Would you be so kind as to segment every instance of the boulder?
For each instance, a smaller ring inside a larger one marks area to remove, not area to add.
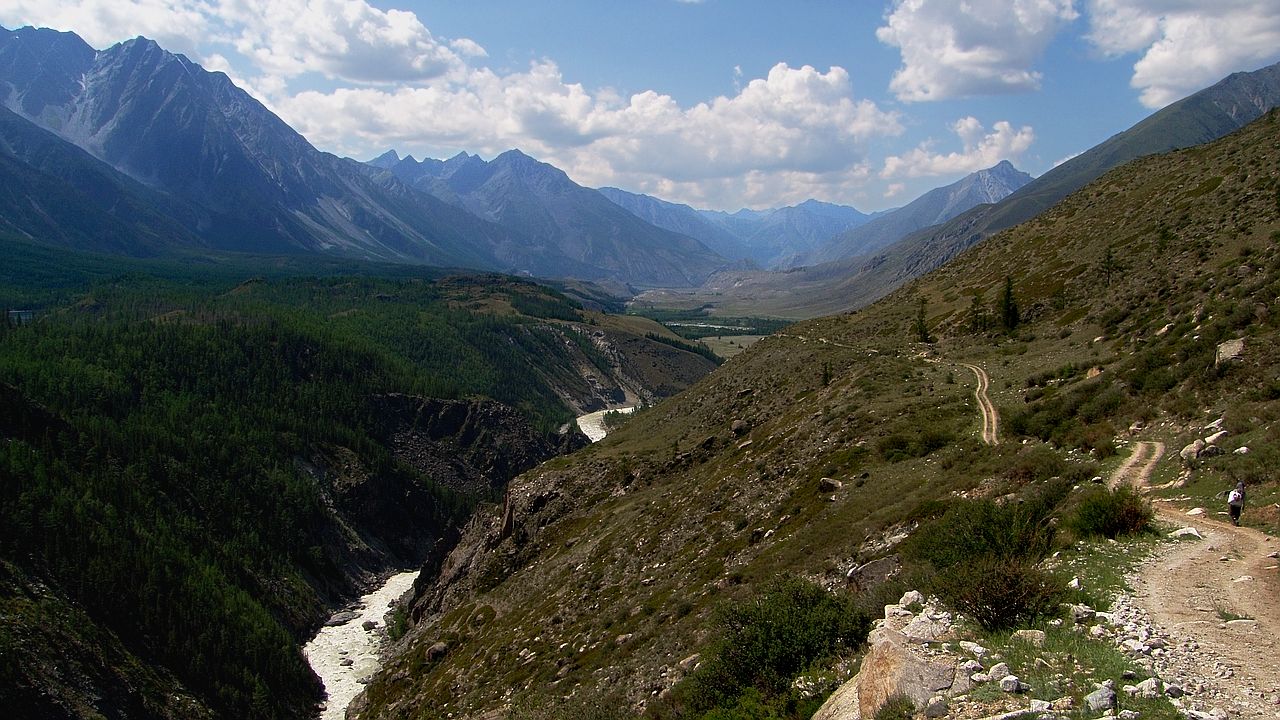
[[[429,662],[434,662],[443,658],[448,653],[448,645],[443,642],[436,642],[429,647],[425,654],[425,659]]]
[[[1242,359],[1244,348],[1244,339],[1234,339],[1220,343],[1217,347],[1215,363],[1215,367],[1220,366],[1227,362]]]
[[[1188,526],[1189,527],[1184,527],[1169,533],[1168,536],[1171,538],[1194,537],[1198,539],[1203,539],[1196,528]]]
[[[959,646],[961,649],[972,654],[976,657],[981,658],[989,651],[986,648],[976,643],[969,641],[960,641]]]
[[[731,432],[738,437],[744,435],[750,431],[750,426],[746,421],[739,419],[735,419],[731,425]]]
[[[1046,635],[1044,631],[1036,630],[1027,630],[1025,629],[1016,631],[1012,634],[1012,638],[1020,640],[1038,648],[1042,648],[1046,640]]]
[[[1205,443],[1209,445],[1215,445],[1230,433],[1226,430],[1220,430],[1204,438]]]
[[[1050,701],[1036,699],[1032,699],[1030,702],[1030,711],[1038,713],[1046,713],[1052,711],[1053,707]]]
[[[833,492],[842,488],[842,482],[828,477],[822,477],[819,482],[819,488],[820,492],[827,493]]]
[[[854,592],[864,592],[884,582],[898,573],[901,568],[900,558],[896,555],[892,555],[871,561],[850,570],[846,578]]]
[[[926,707],[935,696],[949,692],[956,678],[956,668],[951,663],[922,658],[912,653],[907,639],[902,633],[878,627],[869,637],[870,649],[863,660],[858,674],[839,688],[823,705],[814,716],[814,720],[870,720],[889,697],[898,694],[906,695],[918,707]]]
[[[946,697],[939,695],[934,695],[924,707],[923,713],[926,718],[941,718],[947,716],[949,709]]]
[[[945,637],[951,630],[950,618],[944,614],[937,614],[922,612],[907,624],[901,631],[908,639],[918,642],[934,642]]]
[[[1114,681],[1108,680],[1099,686],[1096,690],[1085,697],[1085,704],[1088,709],[1093,712],[1101,712],[1116,708],[1116,694],[1114,690]]]
[[[900,599],[898,603],[900,606],[907,607],[917,604],[923,606],[926,599],[924,595],[918,591],[914,590],[906,592]]]
[[[1000,689],[1006,693],[1016,693],[1020,691],[1023,686],[1018,677],[1013,675],[1008,675],[1000,679],[999,684]]]
[[[1080,624],[1085,623],[1092,619],[1096,616],[1096,611],[1088,606],[1081,604],[1072,604],[1070,607],[1070,612],[1075,623]]]
[[[1160,680],[1153,677],[1145,680],[1137,685],[1131,695],[1143,698],[1157,698],[1161,696],[1163,692],[1163,688]]]
[[[1250,448],[1246,446],[1242,446],[1237,448],[1233,451],[1233,454],[1242,455],[1248,454],[1250,452]]]
[[[374,630],[377,626],[377,622],[372,620],[367,620],[362,623],[362,628],[366,631],[370,631]]]
[[[334,614],[325,624],[326,626],[331,627],[341,626],[359,617],[359,613],[354,611],[344,611]]]
[[[1219,446],[1210,444],[1205,446],[1199,453],[1199,458],[1214,457],[1224,454],[1224,452]]]
[[[1187,445],[1179,452],[1179,456],[1185,463],[1190,464],[1194,462],[1200,455],[1201,451],[1206,447],[1206,443],[1201,439],[1198,438]]]

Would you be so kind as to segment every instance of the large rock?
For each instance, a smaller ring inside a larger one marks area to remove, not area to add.
[[[1219,366],[1230,361],[1242,359],[1244,348],[1244,339],[1234,339],[1220,343],[1217,347],[1215,366]]]
[[[1102,712],[1116,707],[1116,694],[1114,688],[1115,683],[1111,680],[1107,680],[1094,691],[1085,697],[1085,703],[1089,710],[1096,712]]]
[[[1197,439],[1185,446],[1179,453],[1180,458],[1188,465],[1192,464],[1199,456],[1201,452],[1206,447],[1206,443],[1201,439]]]
[[[901,559],[896,555],[892,555],[871,561],[850,570],[846,577],[852,591],[859,592],[864,592],[881,584],[898,573],[901,568]]]
[[[935,696],[949,693],[956,678],[956,667],[951,663],[935,661],[920,657],[911,652],[907,638],[900,632],[881,628],[872,632],[869,638],[871,648],[864,659],[858,674],[839,688],[813,716],[813,720],[861,720],[872,717],[888,698],[897,694],[907,695],[917,707],[926,707]]]

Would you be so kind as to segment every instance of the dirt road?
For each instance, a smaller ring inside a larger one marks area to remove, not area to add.
[[[1142,565],[1135,583],[1135,601],[1171,638],[1171,648],[1165,660],[1188,683],[1187,707],[1204,711],[1219,708],[1233,717],[1280,717],[1280,605],[1280,559],[1271,556],[1280,549],[1280,541],[1251,528],[1234,526],[1217,516],[1220,508],[1208,508],[1194,515],[1159,500],[1154,504],[1159,518],[1175,528],[1194,527],[1204,539],[1188,539],[1164,547]],[[1141,442],[1135,445],[1133,455],[1112,478],[1113,483],[1128,481],[1143,488],[1164,450],[1163,443]]]
[[[988,397],[988,390],[990,382],[989,378],[985,371],[975,365],[965,363],[964,366],[973,372],[977,380],[977,386],[975,390],[975,398],[978,404],[983,423],[982,436],[983,442],[989,445],[996,445],[999,441],[999,417],[998,412]]]

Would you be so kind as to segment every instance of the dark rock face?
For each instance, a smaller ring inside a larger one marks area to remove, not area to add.
[[[396,458],[452,490],[470,494],[483,495],[502,488],[511,478],[549,458],[585,446],[589,441],[576,430],[555,438],[548,438],[532,428],[518,411],[499,403],[485,400],[442,400],[389,393],[372,399],[371,404],[377,426],[374,432],[391,450]]]

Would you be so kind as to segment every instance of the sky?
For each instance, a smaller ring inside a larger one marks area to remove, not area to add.
[[[927,191],[1004,160],[1036,176],[1128,127],[1152,112],[1226,76],[1280,61],[1280,0],[197,0],[0,0],[0,26],[32,25],[74,31],[98,49],[142,34],[232,79],[324,151],[365,160],[391,149],[420,158],[470,153],[489,159],[512,147],[557,166],[586,187],[613,186],[707,209],[774,208],[812,198],[873,211],[899,206]]]

